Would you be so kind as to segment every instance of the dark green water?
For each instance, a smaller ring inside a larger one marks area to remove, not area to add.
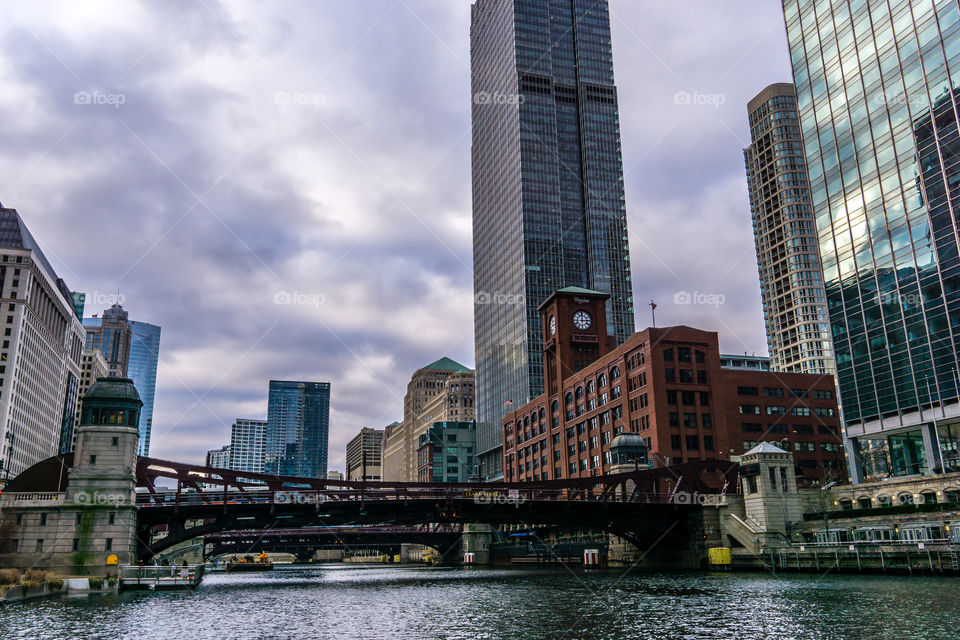
[[[457,638],[469,639],[550,638],[777,639],[866,639],[931,640],[960,638],[960,580],[935,578],[743,574],[645,574],[613,570],[601,573],[546,572],[526,570],[330,566],[311,568],[283,568],[269,574],[208,574],[196,592],[126,593],[119,596],[61,598],[0,607],[0,637],[36,640],[126,639],[147,640]]]

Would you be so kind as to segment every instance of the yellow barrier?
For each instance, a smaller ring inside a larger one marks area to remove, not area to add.
[[[711,566],[720,567],[729,567],[731,564],[731,548],[726,547],[709,548],[709,562]]]

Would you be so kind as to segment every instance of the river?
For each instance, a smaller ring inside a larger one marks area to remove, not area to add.
[[[960,581],[948,578],[828,575],[712,574],[656,574],[614,570],[592,572],[556,570],[331,565],[312,567],[285,567],[263,574],[208,573],[196,592],[126,592],[118,596],[61,597],[0,607],[0,638],[39,640],[155,640],[464,638],[469,640],[510,638],[657,639],[872,639],[929,640],[960,638]]]

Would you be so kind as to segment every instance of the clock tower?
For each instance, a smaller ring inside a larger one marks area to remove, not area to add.
[[[543,331],[543,358],[546,394],[553,396],[558,393],[563,380],[610,352],[615,346],[615,338],[607,332],[606,301],[610,295],[578,287],[568,287],[554,292],[540,307]]]

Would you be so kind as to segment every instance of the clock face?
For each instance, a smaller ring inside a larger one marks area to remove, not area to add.
[[[573,323],[576,328],[580,330],[586,330],[591,326],[592,322],[590,314],[582,310],[576,312],[573,316]]]
[[[549,323],[549,331],[551,335],[555,335],[557,327],[557,321],[555,316],[551,316]]]

